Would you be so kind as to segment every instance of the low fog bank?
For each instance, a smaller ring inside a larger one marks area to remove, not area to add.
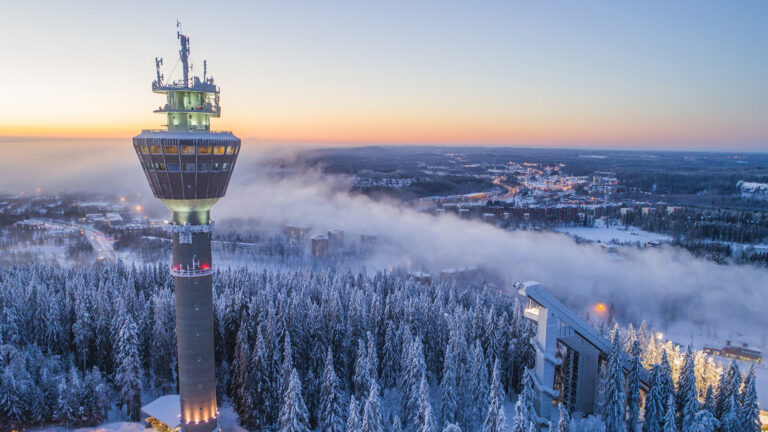
[[[734,333],[752,334],[754,342],[763,343],[761,334],[768,326],[767,302],[764,291],[768,284],[768,271],[748,266],[722,266],[695,258],[686,251],[669,247],[646,249],[622,248],[621,256],[609,255],[595,244],[579,244],[563,234],[524,231],[508,232],[478,221],[462,220],[452,215],[436,216],[419,213],[390,202],[377,202],[364,196],[348,194],[348,186],[313,172],[280,178],[259,174],[260,170],[240,165],[241,173],[230,186],[227,196],[213,210],[218,218],[255,218],[257,224],[276,226],[295,224],[314,227],[319,231],[337,228],[354,235],[361,232],[375,232],[380,238],[379,254],[371,264],[381,266],[412,264],[417,271],[422,264],[426,270],[435,272],[447,268],[475,265],[497,272],[510,280],[536,280],[571,307],[583,313],[596,302],[613,303],[616,318],[624,322],[648,321],[661,328],[677,323],[690,322],[720,338],[730,337]]]

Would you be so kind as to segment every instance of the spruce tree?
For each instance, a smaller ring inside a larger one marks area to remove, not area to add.
[[[251,375],[254,370],[251,361],[251,349],[248,342],[247,326],[243,321],[237,334],[233,362],[231,367],[232,371],[231,387],[232,401],[236,412],[242,425],[247,429],[251,429],[255,428],[255,420],[253,417],[255,410],[253,398],[255,395],[254,382]]]
[[[479,341],[475,341],[474,350],[469,372],[470,376],[468,383],[470,387],[465,389],[467,393],[469,401],[469,406],[467,422],[467,427],[470,429],[480,428],[484,417],[486,405],[488,400],[487,397],[489,391],[487,370],[482,348]]]
[[[740,432],[742,429],[738,416],[738,408],[735,394],[732,394],[726,398],[723,404],[723,413],[719,419],[721,432]]]
[[[414,431],[417,432],[436,432],[436,429],[434,417],[431,405],[429,401],[429,387],[425,375],[422,373],[418,393],[419,396],[418,401],[417,416]]]
[[[401,421],[399,416],[395,415],[392,421],[392,425],[391,432],[402,432],[402,421]]]
[[[503,387],[501,383],[499,362],[497,358],[494,363],[488,403],[488,409],[483,426],[482,432],[506,432],[507,428],[506,416],[504,412],[503,405],[505,398]]]
[[[358,343],[356,358],[354,365],[353,386],[354,393],[357,398],[362,401],[366,399],[370,385],[370,368],[368,362],[369,361],[364,342],[361,338]]]
[[[677,432],[675,406],[674,396],[670,396],[667,404],[666,411],[664,417],[664,421],[663,432]]]
[[[706,410],[700,410],[696,415],[694,420],[696,432],[714,432],[719,426],[719,422],[710,411]]]
[[[382,387],[386,389],[393,388],[396,384],[400,369],[399,335],[393,321],[388,320],[385,336],[385,341],[383,351],[383,359],[381,367],[381,379]]]
[[[335,372],[333,361],[333,354],[330,346],[327,351],[322,380],[320,395],[320,407],[319,421],[321,432],[344,432],[345,429],[342,397],[339,380]]]
[[[421,341],[418,337],[414,337],[406,350],[407,356],[402,368],[400,389],[401,413],[408,425],[412,425],[418,415],[420,379],[425,375],[426,370]]]
[[[122,325],[119,330],[118,343],[115,353],[116,357],[115,361],[116,369],[114,380],[115,386],[118,396],[118,403],[121,408],[126,407],[129,421],[138,421],[141,407],[141,366],[137,348],[138,344],[137,329],[132,317],[127,313],[123,312]]]
[[[715,400],[713,389],[711,383],[707,388],[705,396],[704,404],[703,405],[703,409],[708,411],[714,415],[716,409]]]
[[[269,373],[268,360],[261,326],[257,327],[256,341],[251,356],[251,360],[252,368],[251,373],[252,391],[251,398],[253,406],[252,416],[253,426],[254,430],[262,430],[267,426],[269,419],[269,413],[278,411],[279,401],[273,399],[271,391],[272,385],[269,379]]]
[[[361,427],[361,432],[383,432],[382,418],[380,402],[379,389],[374,379],[370,388],[369,394],[364,406]]]
[[[309,417],[302,395],[302,387],[297,371],[293,368],[288,378],[288,384],[284,395],[283,402],[279,417],[279,432],[309,432]]]
[[[531,426],[536,424],[536,414],[534,408],[534,402],[535,396],[530,375],[531,371],[525,371],[521,382],[522,388],[522,392],[518,395],[518,399],[515,405],[514,410],[515,414],[513,419],[512,432],[528,432]]]
[[[445,352],[442,378],[440,382],[441,396],[441,414],[442,424],[446,425],[455,423],[459,420],[457,415],[459,410],[458,401],[458,365],[458,343],[457,338],[459,337],[456,330],[452,329],[450,335],[449,342]]]
[[[751,366],[743,385],[739,400],[739,406],[737,414],[743,432],[760,432],[762,425],[760,418],[760,411],[757,396],[756,384],[755,379],[754,366]]]
[[[660,365],[653,365],[651,372],[651,388],[646,398],[643,428],[643,432],[660,432],[665,410],[664,390],[661,377],[664,372]]]
[[[687,349],[678,384],[676,395],[678,417],[682,432],[695,432],[694,418],[699,410],[698,396],[693,355],[689,346]]]
[[[283,348],[283,352],[281,368],[281,395],[284,395],[290,383],[290,377],[294,368],[293,363],[293,354],[290,334],[287,330],[285,333]]]
[[[628,366],[629,372],[627,378],[627,405],[628,413],[626,430],[629,432],[634,432],[639,423],[640,413],[640,374],[642,369],[640,343],[637,339],[636,335],[632,334],[632,338],[630,352],[631,353]]]
[[[367,364],[369,369],[368,372],[369,379],[372,380],[377,381],[379,376],[378,372],[379,366],[379,361],[376,346],[375,340],[371,332],[367,332]]]
[[[442,432],[462,432],[461,428],[456,424],[451,423],[446,425]]]
[[[350,403],[348,411],[346,426],[346,432],[361,432],[361,421],[359,415],[359,408],[354,395],[350,396]]]
[[[606,366],[606,378],[603,391],[602,417],[606,425],[606,432],[626,432],[626,425],[624,415],[624,406],[626,399],[624,391],[624,374],[622,362],[622,354],[620,342],[620,338],[617,331],[614,331],[612,337],[612,346]]]

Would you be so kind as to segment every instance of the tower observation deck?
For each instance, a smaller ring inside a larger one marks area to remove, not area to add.
[[[144,130],[133,139],[133,145],[154,196],[159,199],[171,210],[172,216],[166,228],[172,235],[172,255],[169,270],[174,277],[176,308],[176,323],[180,411],[181,427],[186,432],[210,432],[218,429],[213,330],[212,280],[214,271],[211,252],[211,237],[214,225],[210,216],[211,207],[225,194],[241,145],[240,139],[230,132],[213,132],[210,128],[210,119],[220,117],[219,89],[208,75],[205,60],[202,76],[191,76],[189,37],[178,30],[177,37],[180,42],[179,60],[182,67],[182,79],[165,83],[161,68],[164,60],[156,58],[156,78],[152,85],[153,92],[165,95],[167,102],[154,111],[166,115],[167,123],[162,130]]]

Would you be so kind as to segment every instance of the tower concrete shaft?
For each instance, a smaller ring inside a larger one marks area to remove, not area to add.
[[[211,432],[216,426],[217,411],[216,398],[216,376],[215,371],[212,286],[213,270],[211,252],[212,224],[200,225],[181,225],[171,222],[167,227],[173,238],[173,248],[171,272],[174,278],[176,307],[176,320],[181,418],[184,430],[190,432]],[[185,216],[174,213],[174,220]]]
[[[181,426],[184,432],[212,432],[218,428],[217,417],[212,278],[214,273],[211,251],[211,239],[213,228],[210,211],[214,204],[225,194],[240,148],[241,141],[230,132],[211,132],[209,120],[220,116],[219,91],[212,77],[207,77],[207,66],[203,77],[189,77],[189,38],[179,32],[181,62],[184,68],[182,80],[166,83],[160,71],[161,59],[156,59],[157,77],[152,86],[153,92],[166,95],[167,103],[154,112],[166,114],[168,122],[165,130],[145,130],[133,139],[133,145],[154,195],[172,211],[172,218],[165,227],[173,238],[170,271],[174,278],[178,361],[178,372]]]

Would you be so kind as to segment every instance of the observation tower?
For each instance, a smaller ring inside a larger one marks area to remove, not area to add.
[[[159,199],[170,209],[172,216],[165,229],[172,234],[172,253],[170,271],[174,278],[175,288],[180,417],[182,429],[186,432],[210,432],[218,429],[213,327],[212,280],[214,269],[211,252],[211,238],[214,224],[210,216],[211,207],[225,194],[240,148],[241,140],[229,132],[213,132],[210,128],[210,119],[220,117],[219,89],[207,72],[207,65],[204,60],[202,76],[191,76],[189,37],[179,29],[176,36],[180,42],[179,60],[182,71],[182,79],[166,83],[161,72],[162,58],[155,58],[157,74],[151,90],[166,97],[165,104],[154,111],[165,115],[167,119],[166,129],[144,130],[133,139],[133,146],[155,197]]]

